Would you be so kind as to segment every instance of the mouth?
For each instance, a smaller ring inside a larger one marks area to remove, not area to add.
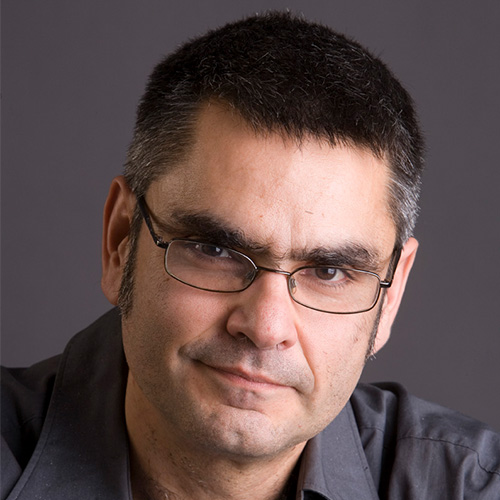
[[[219,389],[225,390],[238,388],[263,395],[267,393],[270,397],[273,391],[283,397],[283,389],[292,390],[303,396],[311,394],[315,387],[315,378],[307,362],[299,356],[287,355],[282,351],[264,352],[248,349],[240,344],[236,345],[219,342],[200,342],[189,344],[180,353],[183,359],[194,368],[201,375],[217,383]]]
[[[223,379],[234,385],[251,390],[265,390],[288,389],[291,387],[290,386],[273,379],[264,374],[247,371],[239,367],[223,367],[204,365],[219,378]]]

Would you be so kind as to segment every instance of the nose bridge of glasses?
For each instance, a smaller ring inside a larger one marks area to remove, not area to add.
[[[293,276],[294,272],[290,272],[280,269],[270,268],[263,266],[256,266],[255,270],[255,274],[252,281],[253,283],[258,276],[262,271],[277,274],[283,275],[287,277],[288,291],[293,297],[293,291],[296,286],[295,280]]]
[[[280,269],[270,268],[263,266],[255,266],[255,273],[252,280],[250,284],[254,282],[262,272],[266,272],[286,276],[287,280],[287,284],[288,292],[293,298],[293,291],[296,286],[295,281],[293,276],[294,272],[290,272]]]
[[[262,266],[256,266],[256,271],[261,272],[259,271],[263,271],[272,273],[281,274],[289,277],[293,274],[289,272],[279,269],[275,269]]]

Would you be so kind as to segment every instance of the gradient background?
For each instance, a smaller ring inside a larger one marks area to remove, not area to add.
[[[467,413],[500,429],[500,194],[500,180],[498,156],[500,105],[500,4],[499,0],[401,1],[392,0],[258,1],[216,0],[212,1],[52,0],[2,0],[2,270],[2,362],[10,366],[25,365],[61,351],[69,338],[109,308],[100,288],[101,212],[111,178],[120,173],[132,131],[136,105],[149,72],[161,57],[188,39],[236,18],[269,8],[288,8],[354,37],[386,61],[415,98],[428,142],[427,171],[424,180],[421,215],[416,233],[421,246],[390,344],[367,367],[362,380],[396,380],[406,385],[413,393]]]

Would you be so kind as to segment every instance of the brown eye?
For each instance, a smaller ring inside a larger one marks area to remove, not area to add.
[[[322,280],[338,280],[342,278],[342,273],[339,269],[335,268],[317,268],[315,269],[314,269],[316,277]]]
[[[221,258],[230,258],[231,256],[229,250],[223,247],[219,247],[215,245],[206,244],[200,243],[195,244],[195,249],[201,253],[207,256],[216,258],[220,257]]]

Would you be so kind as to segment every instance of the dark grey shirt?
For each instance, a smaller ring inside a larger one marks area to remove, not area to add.
[[[71,340],[63,354],[26,369],[3,369],[2,374],[2,472],[1,499],[36,500],[104,499],[131,499],[127,437],[123,407],[127,368],[122,349],[119,315],[114,309]],[[397,384],[358,385],[345,409],[325,430],[309,441],[302,455],[297,480],[297,499],[358,500],[386,499],[423,500],[468,499],[500,500],[500,436],[483,424],[455,412],[413,397]]]

